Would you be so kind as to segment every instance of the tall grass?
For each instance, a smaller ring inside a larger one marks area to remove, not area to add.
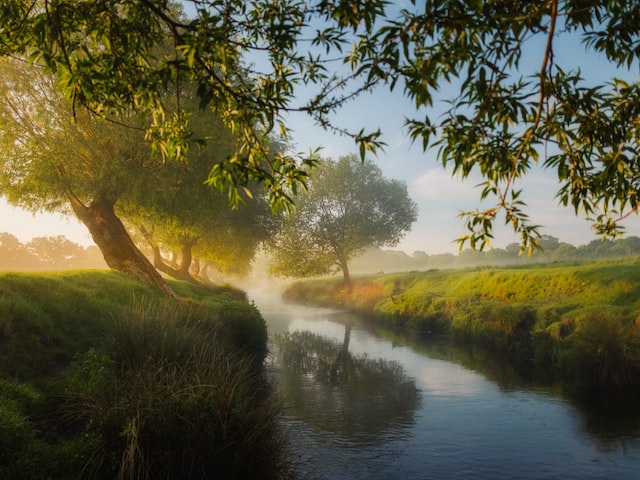
[[[126,276],[102,272],[69,272],[61,273],[0,275],[0,479],[55,479],[284,478],[289,474],[285,444],[276,420],[278,407],[263,377],[262,362],[266,353],[266,326],[256,307],[247,303],[243,293],[232,289],[212,289],[176,283],[172,285],[188,302],[166,301],[154,290]]]
[[[229,345],[220,339],[220,324],[203,310],[182,306],[137,304],[117,318],[104,352],[91,350],[75,362],[67,378],[66,397],[63,410],[69,423],[80,422],[84,429],[81,434],[100,439],[100,448],[87,462],[86,468],[93,477],[123,479],[230,478],[276,478],[286,465],[282,439],[276,423],[277,406],[269,397],[266,385],[248,357],[229,350]]]
[[[531,268],[477,269],[419,272],[354,278],[353,292],[374,292],[364,303],[360,295],[335,289],[339,281],[327,280],[307,281],[296,284],[285,294],[289,299],[345,308],[362,313],[379,324],[426,333],[445,333],[518,357],[517,361],[533,361],[537,368],[555,372],[574,382],[594,386],[627,386],[640,384],[640,319],[640,265],[620,263],[596,263],[587,265],[541,266]]]

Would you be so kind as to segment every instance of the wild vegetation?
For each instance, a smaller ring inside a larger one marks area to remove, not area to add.
[[[513,2],[435,0],[399,3],[386,0],[330,1],[271,0],[207,2],[188,0],[180,2],[115,0],[108,2],[81,0],[36,3],[30,0],[0,0],[3,19],[0,29],[0,56],[25,60],[49,74],[68,103],[68,117],[92,116],[125,124],[131,111],[140,113],[150,147],[167,158],[183,160],[193,142],[189,111],[173,108],[181,100],[181,85],[193,81],[197,103],[213,112],[237,139],[233,152],[210,170],[209,183],[227,191],[236,204],[251,181],[263,185],[271,207],[288,209],[315,163],[314,156],[273,150],[269,142],[272,132],[290,143],[297,112],[323,128],[353,138],[361,157],[385,145],[380,129],[351,123],[340,115],[342,106],[358,97],[376,91],[397,91],[417,107],[405,118],[409,136],[426,151],[435,147],[440,163],[464,179],[477,172],[482,176],[480,198],[495,202],[465,213],[468,233],[458,240],[476,249],[491,244],[494,223],[499,215],[520,234],[522,247],[535,247],[540,228],[527,215],[524,194],[527,175],[540,166],[557,178],[557,198],[593,223],[599,234],[615,237],[624,229],[622,220],[639,211],[638,152],[640,83],[634,75],[640,58],[640,18],[635,0],[547,0],[514,6]],[[586,54],[597,70],[597,76],[584,71],[578,58]]]
[[[311,170],[319,165],[316,148],[307,154],[293,153],[291,123],[297,114],[308,115],[318,126],[353,139],[361,159],[385,145],[379,128],[341,125],[340,107],[373,91],[401,91],[416,107],[406,118],[407,135],[426,151],[435,147],[440,163],[462,178],[480,173],[480,199],[496,201],[465,213],[467,233],[457,240],[475,250],[491,244],[494,222],[499,214],[521,237],[520,248],[539,246],[539,226],[531,223],[522,195],[527,174],[539,166],[557,176],[557,199],[591,221],[599,234],[613,238],[623,233],[623,220],[638,212],[638,111],[640,87],[633,75],[640,56],[637,2],[554,0],[528,3],[516,9],[508,2],[470,2],[435,0],[400,5],[386,0],[360,0],[355,9],[351,2],[285,0],[274,5],[271,0],[209,2],[144,0],[34,2],[29,0],[0,0],[0,63],[5,71],[0,87],[5,101],[0,104],[0,154],[2,194],[13,204],[32,210],[72,210],[87,226],[111,268],[129,272],[171,293],[157,270],[132,241],[120,218],[127,206],[154,225],[143,225],[146,233],[173,226],[159,238],[185,250],[184,259],[199,239],[222,227],[219,223],[186,218],[208,202],[206,198],[189,199],[187,212],[180,210],[192,181],[206,183],[225,192],[235,206],[260,194],[271,209],[292,212],[297,194],[307,187]],[[605,75],[592,82],[576,63],[574,50],[580,43]],[[158,268],[190,280],[187,264],[176,267],[156,257]],[[239,258],[250,258],[260,237],[245,243]],[[204,164],[192,169],[192,162],[206,139]],[[219,253],[198,247],[203,255],[220,258]],[[167,201],[179,192],[179,202]]]
[[[263,377],[262,366],[266,351],[266,327],[259,313],[239,291],[228,288],[215,289],[172,281],[170,286],[186,300],[179,302],[162,296],[159,291],[133,277],[111,272],[79,272],[0,275],[0,477],[10,479],[141,478],[285,478],[287,470],[284,445],[276,423],[277,408]]]
[[[508,268],[486,268],[404,273],[354,277],[352,289],[344,289],[337,278],[300,282],[290,287],[284,296],[290,300],[345,308],[365,314],[374,322],[393,328],[409,329],[426,334],[449,334],[455,339],[483,344],[497,352],[512,355],[515,361],[533,362],[530,366],[562,377],[577,384],[593,386],[640,386],[640,264],[635,262]]]

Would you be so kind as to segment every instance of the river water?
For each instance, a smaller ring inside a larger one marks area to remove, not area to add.
[[[440,338],[412,339],[372,330],[355,316],[339,311],[285,304],[273,296],[254,291],[251,295],[269,325],[272,352],[269,361],[270,374],[283,400],[283,423],[291,442],[300,478],[315,480],[360,479],[463,479],[486,480],[513,479],[591,479],[640,480],[640,398],[610,392],[598,395],[565,391],[560,385],[526,380],[506,362],[502,363],[480,351],[454,346]]]

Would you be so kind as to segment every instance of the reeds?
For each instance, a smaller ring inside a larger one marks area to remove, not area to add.
[[[263,318],[240,292],[230,289],[209,289],[180,284],[174,285],[189,302],[166,301],[150,288],[125,276],[100,272],[66,272],[62,274],[0,275],[0,437],[0,479],[113,479],[288,478],[287,452],[277,419],[280,410],[264,378],[262,362],[266,353],[266,330]]]

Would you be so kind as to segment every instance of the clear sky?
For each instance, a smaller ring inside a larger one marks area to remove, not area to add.
[[[448,252],[456,253],[458,248],[454,240],[465,233],[463,220],[457,218],[459,211],[480,208],[479,190],[474,188],[480,179],[469,179],[463,182],[454,178],[436,162],[435,152],[424,153],[418,145],[412,146],[403,129],[405,116],[416,114],[413,106],[399,93],[392,94],[378,91],[349,104],[336,115],[336,124],[357,130],[381,128],[388,147],[375,159],[386,176],[406,181],[411,196],[418,205],[419,218],[412,230],[397,247],[410,253],[419,250],[432,254]],[[561,207],[554,198],[557,191],[557,179],[548,172],[535,172],[524,179],[524,198],[532,223],[543,225],[542,233],[554,236],[565,242],[582,245],[596,238],[589,223],[574,214],[573,209]],[[0,198],[0,231],[12,233],[23,242],[35,236],[64,235],[72,241],[85,245],[91,244],[91,239],[84,227],[76,220],[48,214],[36,215],[13,208]],[[312,124],[310,119],[302,115],[290,118],[290,125],[294,130],[293,138],[300,152],[323,145],[323,156],[334,157],[356,152],[352,139],[333,135]],[[582,45],[566,43],[559,44],[555,53],[558,60],[570,58],[575,66],[579,66],[588,79],[598,82],[612,74],[609,64],[604,69],[592,55],[586,54]],[[500,219],[496,224],[495,247],[503,247],[510,243],[519,241],[519,236],[503,227]],[[640,235],[640,219],[635,215],[625,221],[628,235]],[[533,65],[539,65],[538,53],[534,51],[532,57]],[[631,74],[637,79],[637,71]]]

